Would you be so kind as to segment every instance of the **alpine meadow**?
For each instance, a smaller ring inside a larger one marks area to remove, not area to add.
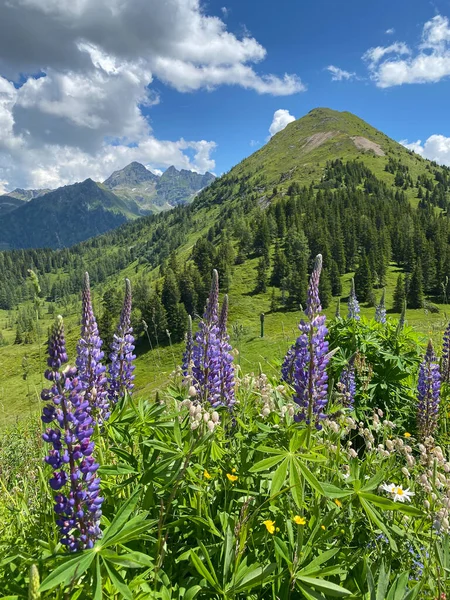
[[[318,107],[273,135],[265,145],[220,177],[171,167],[160,176],[134,161],[99,184],[91,180],[55,189],[18,190],[0,197],[0,431],[0,599],[112,600],[275,599],[443,600],[450,597],[450,321],[450,168],[421,157],[351,113]]]

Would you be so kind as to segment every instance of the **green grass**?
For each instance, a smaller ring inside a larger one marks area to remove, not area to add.
[[[278,374],[281,361],[288,347],[298,335],[297,325],[302,316],[299,310],[270,312],[271,288],[264,294],[253,294],[255,282],[257,258],[235,267],[229,296],[230,306],[229,329],[232,344],[239,352],[236,361],[243,373],[256,372],[260,369],[270,375]],[[41,351],[38,343],[14,345],[15,330],[5,329],[7,313],[0,310],[0,327],[9,345],[0,349],[2,372],[0,379],[0,427],[22,418],[40,408],[39,393],[45,383],[42,373],[45,369],[45,342],[47,330],[53,319],[46,313],[40,322],[41,336]],[[151,351],[145,339],[141,339],[137,345],[136,374],[135,386],[137,391],[151,393],[163,388],[175,367],[180,364],[184,344],[165,345]],[[422,310],[407,310],[407,323],[423,336],[424,345],[429,336],[439,346],[450,311],[450,305],[441,305],[439,314],[432,314]],[[61,311],[65,319],[69,356],[73,363],[79,330],[79,320],[80,302],[74,302]],[[392,265],[387,275],[386,301],[388,309],[392,306],[392,297],[399,269]],[[352,273],[343,277],[343,299],[348,294]],[[242,325],[244,335],[237,341],[233,335],[233,325]],[[260,312],[265,312],[265,338],[260,337]],[[375,309],[362,306],[361,314],[367,318],[373,318]],[[329,319],[334,317],[337,299],[333,299],[331,306],[325,311]],[[29,365],[29,376],[24,380],[22,362],[25,355]],[[124,275],[135,276],[132,266],[116,278],[118,285]],[[191,238],[181,254],[186,256],[193,241]],[[94,306],[99,307],[99,290],[94,297]],[[341,305],[341,312],[345,317],[347,308],[344,300]],[[389,313],[389,318],[398,318],[398,314]],[[381,290],[376,290],[377,296],[381,295]]]

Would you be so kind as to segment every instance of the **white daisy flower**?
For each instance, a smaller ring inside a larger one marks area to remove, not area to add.
[[[401,485],[391,484],[383,484],[382,489],[391,494],[392,494],[394,502],[402,502],[402,503],[406,501],[411,502],[411,497],[415,495],[414,492],[409,491],[409,488],[404,490]]]

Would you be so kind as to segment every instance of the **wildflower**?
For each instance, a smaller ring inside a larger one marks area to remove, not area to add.
[[[304,517],[297,515],[295,516],[294,516],[293,520],[297,525],[301,525],[302,526],[306,524],[306,520]]]
[[[273,535],[275,531],[275,521],[269,520],[265,520],[267,521],[263,521],[263,523],[265,526],[268,532]]]
[[[209,472],[205,469],[203,473],[204,478],[209,479],[213,478],[212,477]]]
[[[351,284],[351,289],[350,294],[348,300],[348,313],[347,318],[352,319],[358,321],[360,320],[360,308],[359,303],[356,296],[355,289],[354,280],[352,277]]]
[[[48,347],[48,369],[45,374],[46,379],[53,383],[51,389],[43,390],[42,397],[47,403],[43,410],[42,422],[51,425],[41,437],[53,447],[44,460],[54,469],[53,477],[49,481],[51,488],[56,491],[54,510],[58,517],[56,521],[60,531],[62,544],[67,546],[73,552],[93,547],[95,541],[101,534],[99,523],[103,499],[100,495],[100,479],[95,475],[99,466],[93,457],[94,443],[90,438],[93,432],[94,421],[91,415],[92,407],[85,395],[86,391],[85,382],[78,376],[76,368],[67,367],[63,372],[59,369],[68,360],[66,351],[63,320],[60,315],[54,324]]]
[[[192,374],[192,370],[193,362],[192,358],[193,346],[192,321],[191,314],[188,317],[188,326],[187,331],[185,335],[185,350],[183,354],[182,361],[182,372],[184,377],[186,381],[189,381]],[[196,391],[194,386],[190,386],[189,391],[189,396],[196,396]],[[194,392],[192,395],[191,388],[193,388]]]
[[[226,475],[229,481],[233,483],[238,480],[238,476],[231,474],[227,473],[227,475]]]
[[[233,468],[232,471],[233,474],[236,473],[237,469],[236,471],[236,468]]]
[[[344,406],[351,409],[353,406],[354,399],[356,391],[354,359],[352,357],[347,365],[343,369],[340,376],[340,381],[342,392],[342,399]]]
[[[410,438],[411,436],[412,435],[408,432],[405,432],[404,437],[406,438]]]
[[[326,316],[320,314],[321,306],[318,291],[319,282],[322,265],[322,255],[318,254],[316,258],[313,271],[309,282],[307,306],[305,311],[308,321],[300,321],[299,328],[301,334],[286,356],[282,367],[283,377],[288,380],[292,377],[291,382],[295,390],[294,400],[301,410],[294,417],[297,421],[304,420],[309,424],[314,423],[318,429],[322,428],[318,421],[325,417],[323,410],[327,401],[328,379],[326,368],[329,361],[328,348],[328,343],[325,339],[328,331],[325,325]]]
[[[387,323],[386,322],[386,317],[385,296],[385,289],[383,289],[382,295],[379,303],[376,308],[375,318],[376,322],[383,324]]]
[[[86,271],[84,278],[84,283],[82,295],[81,335],[77,347],[77,353],[76,364],[80,381],[84,391],[84,397],[91,405],[93,415],[99,423],[108,419],[110,413],[108,395],[106,389],[107,379],[105,375],[106,369],[102,362],[105,352],[101,351],[102,341],[99,336],[98,326],[93,312],[91,296],[89,276]]]
[[[326,529],[327,528],[323,525],[321,525],[321,529],[325,531]]]
[[[442,375],[443,382],[450,383],[450,323],[449,323],[444,333],[443,338],[442,361],[441,363]]]
[[[437,427],[440,398],[440,394],[441,378],[437,361],[431,341],[430,341],[423,361],[420,365],[418,387],[418,410],[417,414],[418,428],[421,437],[425,438],[433,434]]]
[[[338,499],[336,498],[334,501],[338,508],[341,508],[342,506],[342,502]]]
[[[381,486],[383,490],[391,494],[393,497],[394,502],[400,502],[411,501],[411,497],[415,495],[414,492],[410,492],[408,487],[405,491],[402,487],[392,483],[393,484],[384,484]]]
[[[132,334],[133,330],[131,326],[131,309],[132,305],[131,286],[130,282],[127,278],[125,281],[126,285],[124,301],[119,323],[111,345],[109,374],[110,390],[109,394],[111,402],[116,402],[125,395],[126,392],[130,392],[134,386],[133,382],[134,378],[133,372],[135,368],[132,361],[137,357],[133,354],[134,348],[134,338]]]
[[[226,324],[228,309],[228,300],[225,296],[219,323],[218,306],[219,289],[218,284],[218,273],[214,269],[212,280],[211,289],[204,315],[199,324],[199,329],[195,336],[192,349],[192,372],[193,384],[201,401],[210,403],[212,407],[225,406],[232,408],[235,402],[235,386],[232,348],[229,342],[229,337],[226,331]]]

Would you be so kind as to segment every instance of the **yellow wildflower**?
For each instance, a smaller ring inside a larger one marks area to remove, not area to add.
[[[233,474],[236,473],[236,468],[233,468],[232,471]]]
[[[334,501],[336,505],[340,508],[342,507],[342,503],[339,499],[335,499]]]
[[[238,480],[238,477],[235,475],[234,475],[227,473],[227,477],[230,482],[234,482]]]
[[[205,469],[203,473],[204,478],[209,479],[213,478],[212,477],[206,469]]]
[[[324,530],[326,530],[326,527],[323,525],[321,525],[321,529]]]
[[[299,525],[304,525],[306,524],[306,520],[305,518],[298,515],[295,515],[293,519],[296,524]]]
[[[274,534],[275,530],[275,522],[271,520],[267,520],[263,522],[263,523],[270,534]]]
[[[410,438],[411,436],[412,435],[408,432],[405,432],[404,437],[406,438]]]

